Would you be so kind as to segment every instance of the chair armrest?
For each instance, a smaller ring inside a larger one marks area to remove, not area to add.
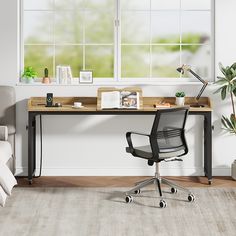
[[[133,134],[144,136],[146,136],[150,137],[150,134],[143,133],[130,131],[131,132],[127,132],[126,135],[127,137],[127,134],[130,134],[130,136]]]
[[[135,155],[135,153],[132,140],[131,136],[134,134],[136,135],[145,136],[150,138],[150,135],[148,134],[136,132],[127,132],[126,135],[126,137],[130,151],[132,155]]]
[[[8,139],[8,130],[7,126],[0,126],[0,140],[3,141],[7,141]]]

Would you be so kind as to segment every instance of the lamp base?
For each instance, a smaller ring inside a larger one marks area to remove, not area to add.
[[[190,107],[205,107],[205,105],[204,104],[200,104],[196,103],[197,104],[190,104]]]

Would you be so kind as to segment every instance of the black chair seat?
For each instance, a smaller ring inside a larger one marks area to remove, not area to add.
[[[164,159],[173,157],[177,157],[185,153],[184,147],[182,145],[181,147],[173,148],[164,149],[160,149],[159,158],[164,160]],[[148,159],[153,159],[153,155],[150,144],[145,146],[143,146],[135,147],[134,150],[136,155],[141,158]],[[126,147],[126,152],[131,153],[130,148],[128,147]]]

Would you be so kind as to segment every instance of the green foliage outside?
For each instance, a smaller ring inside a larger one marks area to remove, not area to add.
[[[195,44],[200,44],[202,40],[200,39],[202,38],[200,34],[197,34],[189,33],[187,34],[183,34],[182,37],[182,43]],[[170,44],[174,42],[180,42],[179,35],[171,35],[168,37],[162,38],[158,38],[153,40],[153,43],[162,44]],[[184,49],[190,52],[194,53],[199,49],[200,45],[186,45],[185,44]],[[180,48],[179,45],[168,45],[168,47],[166,47],[166,51],[175,52],[175,51],[179,51]]]
[[[39,77],[43,77],[44,75],[44,68],[47,67],[49,71],[49,76],[51,76],[53,71],[53,59],[52,52],[53,48],[50,46],[25,46],[25,52],[24,63],[26,67],[28,66],[32,66],[37,72],[37,76]]]
[[[71,65],[73,77],[79,77],[79,71],[85,69],[93,71],[93,77],[114,77],[114,27],[112,18],[113,16],[111,12],[114,7],[114,1],[108,0],[102,1],[102,4],[96,1],[72,1],[74,5],[69,6],[66,0],[61,0],[56,7],[56,22],[54,31],[56,46],[44,41],[40,42],[40,38],[30,36],[25,41],[24,62],[25,66],[33,66],[37,72],[39,77],[43,77],[44,73],[44,67],[48,68],[50,77],[55,77],[55,65]],[[150,70],[153,77],[178,77],[176,70],[177,65],[172,65],[167,63],[159,65],[159,61],[153,61],[153,65],[150,69],[150,57],[154,58],[157,55],[166,56],[166,54],[179,52],[180,45],[170,45],[158,47],[153,46],[152,55],[150,55],[150,46],[136,45],[122,46],[121,53],[121,77],[150,77]],[[38,35],[42,34],[46,35],[50,35],[48,24],[51,24],[48,18],[42,19],[38,27],[35,28],[32,34]],[[182,42],[190,44],[197,44],[201,43],[201,35],[190,33],[182,35]],[[163,44],[167,44],[179,41],[179,35],[167,35],[166,37],[153,39],[153,43]],[[199,49],[200,45],[185,45],[184,49],[194,54]],[[85,6],[82,4],[86,4],[87,11],[80,10]],[[138,30],[138,26],[133,26],[134,31]],[[74,11],[63,11],[68,8]],[[81,45],[82,41],[86,44]],[[29,45],[35,43],[38,45]],[[111,9],[107,8],[111,5]],[[40,43],[47,45],[39,45]],[[53,55],[55,51],[55,58]]]

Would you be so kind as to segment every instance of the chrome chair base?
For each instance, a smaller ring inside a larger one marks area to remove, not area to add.
[[[126,192],[125,193],[126,197],[125,199],[127,203],[129,203],[133,201],[133,198],[131,194],[139,194],[142,188],[146,187],[153,184],[155,185],[157,190],[158,190],[160,197],[160,201],[159,205],[161,208],[165,208],[167,205],[166,201],[163,198],[162,190],[161,188],[161,184],[163,184],[167,185],[171,187],[171,192],[173,193],[177,193],[177,189],[184,191],[188,193],[188,198],[187,198],[189,202],[193,202],[195,198],[191,191],[169,180],[160,177],[159,167],[159,163],[156,163],[156,171],[155,176],[149,179],[143,180],[145,181],[138,182],[135,184],[136,186],[130,190]]]

